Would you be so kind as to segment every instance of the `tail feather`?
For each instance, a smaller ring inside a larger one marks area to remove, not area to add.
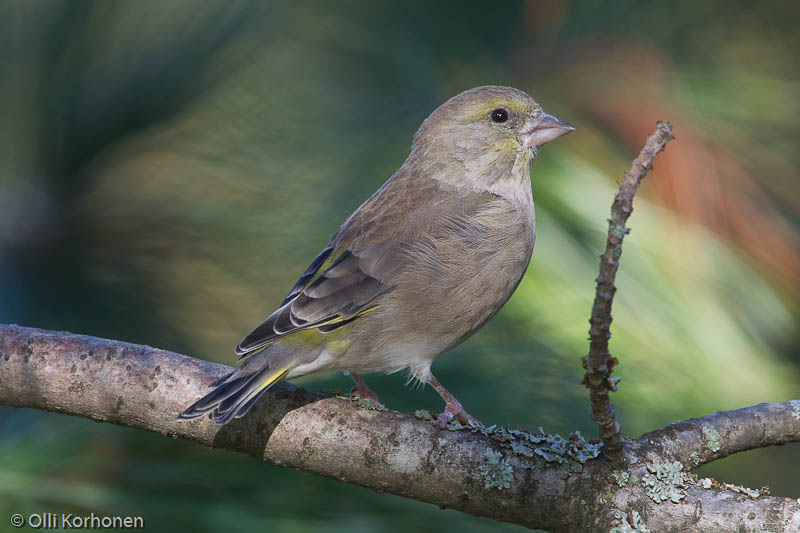
[[[209,387],[216,387],[220,385],[229,379],[235,372],[235,370],[229,373],[222,376],[210,384]]]
[[[234,417],[239,418],[245,415],[263,393],[280,381],[288,374],[290,366],[278,369],[264,368],[252,374],[225,381],[234,376],[235,371],[212,383],[216,388],[178,415],[177,419],[190,419],[202,416],[208,412],[212,412],[212,419],[218,424],[224,424]]]
[[[247,385],[247,382],[257,377],[255,374],[242,376],[226,382],[225,380],[232,376],[233,372],[213,382],[209,386],[215,388],[211,392],[198,400],[181,413],[177,418],[181,419],[194,418],[210,411],[217,407],[219,403],[234,394],[243,387]]]
[[[269,388],[269,387],[259,390],[248,400],[240,405],[233,416],[235,418],[239,418],[243,417],[258,400]]]
[[[248,375],[215,385],[209,385],[215,389],[196,403],[198,409],[206,411],[218,405],[223,401],[233,395],[246,386],[252,380],[257,378],[257,375]]]

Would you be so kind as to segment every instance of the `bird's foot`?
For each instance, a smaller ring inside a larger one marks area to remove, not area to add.
[[[370,400],[375,403],[380,405],[381,403],[377,394],[369,388],[360,375],[353,373],[349,374],[357,385],[350,390],[350,398],[357,397]]]
[[[445,429],[454,418],[460,423],[465,426],[479,426],[481,425],[479,421],[467,413],[458,401],[453,402],[455,403],[447,403],[444,411],[437,418],[437,427],[440,429]]]
[[[375,392],[368,388],[359,388],[357,385],[350,390],[349,396],[353,399],[357,398],[369,400],[377,404],[381,404],[378,396]]]
[[[440,384],[432,374],[430,374],[427,381],[445,401],[446,406],[445,411],[437,417],[437,429],[444,429],[454,418],[460,423],[465,426],[482,426],[479,421],[467,413],[459,401]]]

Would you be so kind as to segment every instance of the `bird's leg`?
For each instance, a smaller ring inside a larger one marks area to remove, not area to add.
[[[358,396],[362,398],[368,399],[376,403],[381,404],[377,394],[369,388],[359,374],[350,372],[350,375],[356,384],[356,386],[351,389],[350,394],[352,396]]]
[[[481,425],[477,420],[466,412],[460,402],[440,384],[431,373],[427,382],[432,386],[445,402],[447,408],[437,418],[437,426],[441,429],[445,428],[450,421],[455,418],[462,424],[467,425],[471,423],[477,425]]]

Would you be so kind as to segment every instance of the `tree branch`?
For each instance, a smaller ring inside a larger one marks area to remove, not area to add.
[[[679,469],[676,478],[647,486],[648,473],[655,477],[672,461],[686,459],[694,450],[703,462],[750,447],[800,441],[800,402],[761,405],[668,426],[630,442],[631,468],[626,472],[614,472],[602,458],[581,463],[529,445],[510,432],[437,431],[433,423],[394,411],[369,410],[349,401],[285,384],[278,385],[246,416],[220,428],[207,418],[180,422],[174,418],[187,405],[206,392],[208,383],[230,370],[226,366],[144,346],[66,333],[0,325],[0,404],[59,412],[151,431],[233,451],[370,488],[498,520],[555,531],[606,531],[639,515],[653,532],[686,526],[695,531],[794,531],[800,529],[800,501],[764,495],[754,497],[720,488],[703,489]],[[660,492],[674,490],[677,503],[653,500]],[[716,447],[703,428],[714,429],[725,446]]]
[[[605,454],[617,468],[624,465],[624,443],[620,433],[620,427],[614,417],[614,409],[609,399],[609,391],[616,391],[616,383],[611,376],[614,367],[618,362],[616,358],[610,358],[608,347],[612,319],[611,310],[616,288],[614,284],[624,237],[630,231],[625,224],[633,209],[632,205],[634,196],[641,181],[652,167],[653,160],[673,137],[671,124],[658,121],[654,132],[648,139],[639,154],[634,160],[629,171],[625,172],[623,181],[612,205],[608,233],[606,250],[601,257],[595,297],[590,320],[590,347],[588,355],[582,359],[586,372],[583,382],[590,390],[592,418],[597,424],[600,437],[605,445]]]
[[[642,456],[640,445],[647,443],[648,453],[655,454],[673,461],[679,461],[693,468],[736,453],[758,448],[800,441],[800,401],[794,401],[779,403],[764,403],[754,406],[723,412],[719,412],[700,418],[693,418],[671,424],[653,432],[645,434],[632,443],[631,450]]]

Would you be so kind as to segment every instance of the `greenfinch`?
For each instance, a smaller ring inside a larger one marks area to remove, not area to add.
[[[529,171],[540,146],[576,129],[547,113],[526,93],[510,87],[486,86],[470,89],[452,98],[433,111],[416,132],[406,162],[340,226],[328,244],[304,272],[278,308],[238,344],[234,352],[240,356],[241,366],[209,385],[214,388],[177,417],[185,420],[209,413],[218,425],[243,416],[268,389],[277,383],[324,370],[336,369],[348,372],[355,382],[354,394],[377,401],[377,395],[366,386],[360,374],[409,370],[412,377],[435,388],[446,404],[436,421],[442,428],[454,418],[464,424],[476,422],[430,372],[434,359],[470,337],[505,304],[520,282],[528,266],[534,246],[535,219]]]

